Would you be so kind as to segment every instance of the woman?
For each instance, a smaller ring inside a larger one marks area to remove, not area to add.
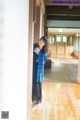
[[[33,55],[33,79],[32,94],[32,102],[36,101],[35,102],[34,104],[37,104],[41,102],[42,100],[42,82],[44,78],[44,66],[47,60],[47,51],[46,53],[47,49],[47,38],[44,36],[43,36],[39,39],[38,43],[36,43],[34,44]]]

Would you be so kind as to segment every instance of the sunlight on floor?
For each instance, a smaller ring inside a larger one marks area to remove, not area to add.
[[[32,120],[80,120],[80,84],[68,83],[59,83],[47,82],[43,82],[42,88],[43,92],[42,91],[43,95],[43,100],[41,104],[39,105],[35,105],[37,106],[32,107]]]

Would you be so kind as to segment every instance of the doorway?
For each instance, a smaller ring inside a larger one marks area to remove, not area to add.
[[[79,58],[75,53],[75,51],[80,51],[80,49],[78,44],[80,41],[79,42],[80,35],[79,37],[80,31],[80,29],[63,28],[48,28],[48,35],[49,39],[48,37],[49,47],[49,59],[51,59],[51,68],[49,68],[45,69],[45,81],[62,82],[70,82],[77,83],[78,79],[78,70]]]

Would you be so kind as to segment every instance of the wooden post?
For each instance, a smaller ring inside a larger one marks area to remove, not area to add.
[[[79,54],[79,58],[78,69],[78,83],[80,83],[80,52]]]

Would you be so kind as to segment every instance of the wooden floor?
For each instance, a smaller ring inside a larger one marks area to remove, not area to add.
[[[77,83],[78,81],[78,66],[79,60],[77,59],[52,59],[51,68],[45,68],[45,74],[44,81],[49,82],[66,82]]]
[[[70,83],[59,83],[47,82],[43,82],[42,87],[43,100],[41,105],[37,105],[33,107],[32,108],[32,120],[80,120],[80,84]]]
[[[46,68],[45,71],[44,81],[49,82],[60,82],[58,83],[62,82],[66,82],[77,83],[78,81],[78,64],[68,63],[70,64],[61,63],[57,64],[59,63],[52,63],[51,68]]]
[[[30,120],[80,120],[80,84],[74,83],[64,82],[60,83],[62,82],[55,82],[57,81],[51,82],[51,78],[48,76],[47,76],[48,81],[48,83],[46,79],[46,81],[42,83],[42,97],[43,95],[42,103],[39,105],[35,105],[37,106],[32,107],[32,117],[31,115],[32,119]],[[71,64],[75,64],[75,66],[79,64],[77,63],[80,62],[76,59],[53,59],[53,63],[56,65],[60,65],[58,67],[58,69],[54,68],[56,69],[57,72],[57,76],[59,76],[59,79],[61,75],[62,77],[63,76],[65,82],[66,78],[65,76],[64,78],[64,71],[68,71],[68,73],[70,69],[70,71],[71,72],[73,70],[74,66],[72,69]],[[65,70],[63,70],[62,75],[61,74],[61,69],[63,68],[59,68],[61,64],[65,64],[71,68],[68,70],[65,69]],[[70,81],[69,78],[70,80],[70,75],[67,76],[68,77],[68,81]],[[58,72],[57,70],[59,70],[59,71]],[[59,72],[60,71],[60,75]],[[47,74],[48,75],[48,72]]]

